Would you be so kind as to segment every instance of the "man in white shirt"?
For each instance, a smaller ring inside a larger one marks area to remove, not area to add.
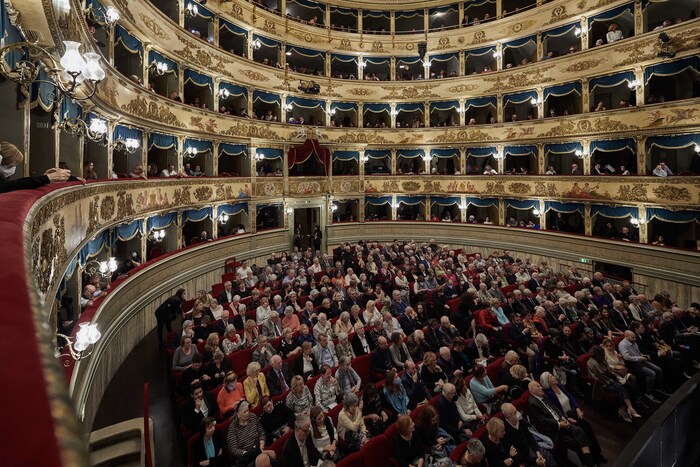
[[[161,177],[174,177],[178,175],[173,164],[169,164],[166,169],[165,169],[160,173]]]
[[[664,163],[666,162],[660,162],[653,171],[653,175],[660,177],[665,177],[669,176],[674,175],[670,168]]]
[[[236,270],[237,275],[239,273],[241,278],[245,278],[248,277],[248,273],[253,271],[252,270],[248,265],[248,264],[247,260],[243,260],[240,267]]]
[[[636,342],[636,334],[632,331],[628,330],[624,332],[624,338],[619,344],[619,350],[628,368],[644,385],[645,397],[653,403],[659,403],[659,401],[650,394],[655,390],[663,396],[668,395],[657,389],[661,387],[663,374],[662,369],[650,362],[650,356],[642,354]]]
[[[329,365],[331,367],[337,367],[338,361],[333,342],[331,342],[325,334],[321,334],[317,339],[318,343],[312,350],[315,358],[319,366],[325,364]]]

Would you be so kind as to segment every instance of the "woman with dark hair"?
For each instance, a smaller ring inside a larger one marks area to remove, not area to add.
[[[200,437],[195,441],[193,449],[193,459],[196,466],[207,466],[212,467],[229,465],[223,452],[224,442],[222,434],[216,430],[216,420],[211,417],[206,417],[201,421]]]
[[[272,443],[291,430],[294,423],[295,416],[293,411],[282,401],[275,403],[268,397],[263,397],[261,402],[262,408],[262,412],[260,416],[260,422],[266,434],[268,445]]]
[[[337,434],[331,419],[325,415],[323,408],[317,405],[310,409],[311,430],[312,429],[311,435],[313,443],[316,448],[321,455],[325,459],[333,460],[335,456],[337,448]]]
[[[381,396],[374,383],[369,383],[365,386],[362,398],[363,403],[362,412],[365,424],[371,436],[376,436],[384,432],[387,426],[388,415],[383,408],[384,404]]]
[[[437,363],[436,355],[432,352],[427,352],[424,354],[421,371],[421,378],[428,389],[434,394],[438,392],[442,389],[442,385],[447,381],[447,376],[440,366]]]
[[[439,415],[434,405],[426,404],[417,416],[415,421],[416,427],[415,432],[419,438],[424,452],[431,453],[437,457],[448,457],[450,453],[454,450],[456,444],[452,437],[440,428],[440,424]]]
[[[160,347],[164,347],[163,332],[164,326],[168,333],[172,332],[171,325],[178,315],[182,314],[182,308],[186,299],[186,291],[183,287],[176,291],[175,295],[169,298],[158,307],[155,312],[157,323],[157,334]]]
[[[397,414],[409,414],[408,406],[409,400],[404,387],[401,381],[397,376],[396,370],[388,370],[386,374],[385,383],[383,389],[384,397],[388,404],[390,409]]]
[[[629,394],[623,384],[618,380],[618,376],[614,373],[608,364],[606,357],[605,351],[600,345],[594,345],[590,350],[590,357],[587,363],[588,371],[604,389],[613,394],[620,406],[618,414],[621,418],[627,422],[632,422],[631,417],[638,418],[642,417],[635,410],[631,402]]]

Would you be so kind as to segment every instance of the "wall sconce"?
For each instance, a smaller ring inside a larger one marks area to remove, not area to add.
[[[97,274],[103,278],[108,278],[117,270],[118,266],[115,257],[111,257],[106,261],[99,261],[94,260],[87,263],[85,267],[85,272],[90,276]]]
[[[183,152],[183,157],[187,159],[191,159],[195,157],[198,153],[198,150],[194,147],[190,146],[190,147],[185,148]]]
[[[365,68],[367,64],[366,62],[361,60],[358,64],[361,69],[364,69]]]
[[[432,160],[432,156],[430,155],[424,155],[420,157],[426,164],[430,164],[431,160]]]
[[[392,203],[391,206],[394,209],[398,209],[400,207],[400,203]]]
[[[264,160],[265,157],[264,156],[262,153],[256,153],[255,156],[255,160],[259,162],[260,161]]]
[[[285,106],[285,110],[287,111],[291,111],[293,108],[292,104],[286,104]]]
[[[496,51],[493,52],[493,58],[496,59],[500,58],[502,55],[502,53],[496,50]]]
[[[638,227],[646,223],[646,220],[643,218],[638,218],[632,217],[630,218],[630,222],[634,227]]]
[[[186,7],[185,11],[185,15],[189,17],[196,17],[198,14],[198,6],[194,3],[189,3]]]
[[[532,213],[532,215],[538,218],[542,216],[543,213],[537,208],[533,208]]]
[[[262,47],[262,44],[260,40],[259,39],[255,39],[252,44],[253,49],[258,50]]]
[[[220,99],[225,100],[230,96],[230,94],[229,90],[225,88],[221,88],[219,91],[218,95]]]
[[[288,49],[285,53],[286,56],[291,56],[292,54],[293,53],[289,50]]]
[[[328,113],[330,114],[328,115],[334,116],[336,113],[336,109],[331,109]]]
[[[132,138],[128,138],[125,140],[118,139],[114,144],[114,149],[118,151],[124,151],[132,155],[140,146],[139,140]]]
[[[637,90],[641,85],[640,81],[636,79],[635,79],[632,81],[628,82],[628,86],[630,90]]]
[[[369,157],[367,156],[364,156],[360,157],[360,162],[363,163],[367,163],[369,161]]]
[[[218,218],[218,222],[223,225],[229,222],[229,215],[222,213]]]
[[[425,67],[431,67],[432,63],[430,59],[426,60],[425,60],[422,62]]]
[[[153,61],[149,66],[149,72],[154,75],[161,76],[168,72],[169,68],[167,64],[164,62]]]
[[[505,157],[503,153],[499,151],[500,152],[496,152],[498,153],[493,154],[493,157],[497,160],[501,160]]]
[[[293,214],[293,208],[289,207],[286,209],[286,213],[289,215]]]
[[[585,159],[591,156],[590,155],[586,150],[577,149],[575,152],[575,156],[579,159]]]
[[[577,38],[581,37],[582,33],[582,29],[580,27],[576,27],[574,30],[574,33]]]
[[[398,115],[399,111],[395,109],[394,109],[390,112],[392,117],[393,115],[394,117]]]
[[[65,356],[71,355],[70,356],[74,361],[79,361],[89,357],[94,349],[94,346],[101,337],[101,333],[98,331],[96,323],[85,322],[79,324],[79,329],[75,336],[74,341],[71,337],[57,332],[57,337],[63,338],[66,342],[64,350],[67,346],[69,353],[61,355]],[[66,366],[70,365],[70,361],[63,364]]]
[[[461,114],[465,113],[465,108],[461,106],[457,108],[457,111],[460,115]]]
[[[105,72],[99,64],[100,57],[97,53],[87,52],[81,55],[79,50],[81,46],[80,42],[70,41],[64,41],[65,51],[58,64],[47,49],[30,42],[17,42],[0,48],[0,73],[7,78],[21,85],[24,92],[29,93],[29,86],[34,83],[45,82],[55,86],[56,92],[53,98],[53,103],[59,103],[65,95],[74,100],[81,101],[92,98],[97,90],[97,85],[105,78]],[[24,57],[16,62],[13,68],[10,68],[9,61],[5,59],[8,54],[15,52],[20,54]],[[39,73],[42,68],[48,73],[53,81],[38,79]]]
[[[695,144],[694,147],[694,151],[698,154],[700,154],[700,144]]]
[[[107,145],[103,138],[109,132],[107,120],[100,118],[93,118],[88,125],[84,120],[77,118],[65,118],[59,123],[58,128],[71,134],[77,136],[82,136],[87,137],[89,140]]]
[[[532,98],[530,101],[531,105],[533,106],[537,106],[539,102],[537,98]]]
[[[120,18],[120,14],[116,8],[112,6],[108,6],[105,11],[105,19],[107,22],[108,26],[112,27]]]
[[[160,230],[154,230],[148,235],[147,239],[154,242],[158,243],[162,241],[163,241],[166,236],[166,231],[162,229]]]
[[[332,213],[333,212],[334,212],[338,211],[338,207],[337,204],[333,203],[331,206]]]

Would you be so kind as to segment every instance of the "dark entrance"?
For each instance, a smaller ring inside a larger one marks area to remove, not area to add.
[[[320,207],[313,207],[311,208],[295,208],[293,217],[294,221],[294,246],[298,246],[300,250],[304,251],[308,248],[313,246],[313,233],[316,225],[320,225]]]

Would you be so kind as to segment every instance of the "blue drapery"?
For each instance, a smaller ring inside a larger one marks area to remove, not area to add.
[[[86,7],[86,11],[92,11],[94,19],[100,24],[102,25],[106,24],[106,8],[97,0],[86,0],[85,3]],[[6,14],[6,9],[3,2],[0,2],[0,11],[2,11],[4,17]],[[2,29],[0,37],[4,37],[4,29]]]
[[[131,53],[137,53],[142,57],[143,49],[142,42],[128,32],[125,28],[118,24],[117,24],[114,31],[115,37],[115,44],[121,43],[126,50]]]
[[[582,150],[582,144],[575,142],[570,143],[560,143],[546,144],[544,149],[545,151],[545,156],[547,156],[551,153],[552,154],[567,154],[574,153],[578,150]]]
[[[542,32],[542,41],[550,37],[554,38],[563,36],[572,32],[578,27],[580,27],[580,23],[576,22],[545,31]]]
[[[365,156],[371,159],[382,159],[386,158],[391,157],[391,151],[387,150],[366,150],[365,152]]]
[[[563,203],[555,201],[545,201],[545,212],[552,210],[556,212],[565,213],[570,213],[579,212],[583,217],[584,213],[584,205],[579,203]]]
[[[595,205],[591,205],[591,217],[599,214],[604,217],[613,218],[620,218],[633,217],[638,218],[638,208],[634,207],[622,206],[615,206]]]
[[[253,103],[259,100],[267,104],[277,104],[279,105],[281,101],[281,97],[279,95],[262,91],[260,90],[255,90],[253,93]]]
[[[408,11],[396,11],[395,14],[395,19],[408,19],[424,15],[424,10],[410,10]]]
[[[658,147],[664,149],[680,149],[696,145],[700,145],[700,134],[695,134],[662,136],[649,137],[646,141],[646,148],[649,150],[654,147]]]
[[[331,62],[338,61],[344,63],[353,63],[357,65],[358,63],[358,59],[359,57],[351,55],[350,55],[331,54]]]
[[[385,112],[389,113],[391,109],[389,103],[365,103],[363,106],[363,112],[381,113]]]
[[[198,11],[197,16],[207,19],[213,19],[216,15],[211,11],[205,8],[200,4],[196,2],[193,0],[185,0],[185,8],[186,8],[191,4],[196,6]]]
[[[310,9],[314,10],[318,10],[321,12],[325,12],[326,7],[325,4],[314,2],[307,0],[289,0],[289,3],[296,3],[301,6]]]
[[[505,202],[505,207],[507,208],[509,207],[518,210],[531,210],[536,208],[539,209],[539,200],[526,200],[506,199]]]
[[[458,54],[456,53],[446,53],[448,54],[444,54],[434,55],[430,56],[430,61],[437,62],[447,62],[454,59],[458,60],[459,58]]]
[[[386,64],[390,64],[390,58],[386,57],[363,57],[363,61],[367,64],[378,65]]]
[[[400,64],[411,65],[422,62],[420,57],[397,57],[396,62],[397,68]]]
[[[601,22],[612,21],[628,12],[633,15],[634,13],[634,3],[630,3],[598,14],[590,18],[589,19],[589,29],[592,29],[593,25],[597,22]]]
[[[489,47],[482,48],[470,50],[464,52],[465,56],[465,62],[471,56],[475,57],[479,57],[487,55],[493,55],[496,51],[496,46],[491,46]]]
[[[332,111],[347,112],[353,112],[357,113],[358,109],[357,103],[353,103],[349,102],[348,103],[340,102],[332,102],[330,107],[331,113]]]
[[[263,155],[264,159],[270,160],[275,159],[283,159],[284,153],[282,149],[276,148],[257,148],[255,153]]]
[[[286,52],[292,52],[305,57],[312,58],[316,58],[320,57],[325,59],[325,52],[318,51],[297,46],[293,46],[287,45],[286,48]]]
[[[693,69],[696,73],[700,71],[700,57],[694,56],[687,58],[676,60],[671,62],[663,63],[647,67],[644,71],[644,78],[646,84],[654,76],[670,76],[678,74],[688,69]]]
[[[407,112],[407,113],[419,111],[421,112],[424,111],[424,104],[419,102],[417,103],[398,103],[395,108],[397,112]]]
[[[111,245],[111,239],[110,230],[105,230],[97,234],[95,238],[86,243],[84,247],[78,252],[78,264],[83,268],[89,260],[100,253],[105,248]]]
[[[430,153],[431,157],[446,158],[451,158],[456,156],[459,157],[460,153],[459,149],[455,148],[431,148]]]
[[[144,229],[143,222],[138,219],[128,223],[119,225],[115,227],[115,240],[122,241],[128,241],[135,237],[139,234],[144,234]]]
[[[466,197],[466,205],[475,205],[473,206],[484,208],[498,205],[498,198],[488,198]]]
[[[555,97],[559,97],[568,95],[572,93],[577,93],[580,97],[581,93],[582,87],[580,82],[573,82],[569,83],[545,88],[544,93],[544,100],[548,99],[550,96]]]
[[[213,153],[213,144],[211,141],[199,140],[200,139],[186,138],[184,145],[185,148],[193,148],[197,149],[198,153],[202,153],[209,152]]]
[[[369,11],[363,10],[363,17],[375,18],[379,18],[390,19],[390,14],[389,12],[379,11]]]
[[[655,218],[665,222],[678,223],[683,223],[700,222],[700,211],[692,211],[686,210],[676,211],[659,208],[647,208],[646,211],[647,221]]]
[[[247,38],[248,34],[248,31],[220,17],[219,22],[220,20],[220,27],[219,25],[220,30],[226,29],[230,32],[235,35],[242,36]]]
[[[356,18],[359,16],[359,11],[355,9],[346,8],[332,5],[331,4],[330,9],[331,14],[335,13],[343,15],[352,16]]]
[[[0,16],[0,20],[3,24],[3,34],[0,38],[4,39],[3,45],[8,45],[24,41],[24,39],[18,29],[11,24],[8,13],[4,5],[4,0],[3,3],[3,8]],[[24,51],[17,50],[7,54],[5,59],[11,68],[15,67],[18,61],[20,61],[25,55]]]
[[[226,89],[229,93],[229,97],[239,97],[243,96],[247,99],[248,95],[248,91],[246,87],[229,83],[223,81],[219,83],[219,90]]]
[[[38,79],[31,84],[31,94],[30,105],[32,108],[37,105],[47,112],[51,112],[53,108],[55,97],[56,99],[56,88],[52,80],[44,68],[40,68],[38,76]]]
[[[61,102],[59,117],[59,122],[61,122],[65,119],[69,120],[82,117],[82,107],[76,102],[71,99],[67,96],[64,96]]]
[[[334,151],[332,155],[333,160],[339,160],[343,161],[358,160],[359,162],[359,151],[349,151]]]
[[[174,212],[170,213],[149,217],[147,220],[147,232],[150,232],[154,230],[163,229],[169,226],[174,223],[177,223],[177,213]]]
[[[533,99],[537,99],[537,91],[528,91],[516,93],[508,94],[504,95],[503,100],[503,104],[504,108],[511,104],[516,104],[529,103]]]
[[[434,8],[430,8],[429,11],[429,15],[433,15],[437,13],[445,13],[456,12],[460,11],[458,5],[449,5],[447,6],[440,7]]]
[[[412,205],[426,204],[426,199],[425,197],[417,196],[397,196],[396,199],[397,203],[401,204]]]
[[[258,41],[264,46],[270,48],[280,48],[281,44],[278,42],[274,40],[257,34],[253,34],[253,42]]]
[[[488,97],[473,98],[467,99],[465,105],[465,111],[471,107],[480,108],[490,106],[497,107],[497,100],[496,96],[486,96]]]
[[[113,136],[113,141],[118,141],[120,140],[124,142],[128,139],[136,139],[141,145],[143,136],[142,130],[135,128],[128,127],[123,125],[116,125],[114,129]]]
[[[536,45],[536,36],[530,36],[522,38],[503,44],[502,48],[503,54],[509,48],[519,48],[527,46],[529,44]]]
[[[634,153],[636,153],[636,143],[634,139],[630,138],[623,138],[625,139],[608,140],[596,141],[592,141],[590,145],[590,154],[593,154],[594,151],[609,152],[613,152],[628,149]]]
[[[151,149],[153,147],[166,150],[172,148],[178,148],[178,141],[176,136],[170,135],[165,135],[157,133],[149,133],[149,145],[148,149]]]
[[[421,157],[425,155],[425,153],[423,149],[400,149],[396,151],[397,157],[412,158],[414,158]]]
[[[219,143],[219,155],[225,155],[234,156],[243,155],[247,155],[248,150],[246,144]]]
[[[496,147],[469,147],[466,151],[467,156],[475,157],[479,158],[480,157],[489,157],[497,153]]]
[[[372,205],[379,206],[392,203],[392,196],[383,196],[379,197],[366,197],[365,200],[366,204]]]
[[[226,204],[218,206],[218,215],[225,214],[230,216],[243,212],[248,213],[248,203],[238,203],[234,204]]]
[[[184,72],[184,83],[192,82],[194,84],[201,87],[208,87],[213,93],[213,81],[212,77],[202,74],[194,70],[187,68]]]
[[[468,0],[464,5],[465,10],[469,8],[470,7],[476,7],[489,3],[496,3],[496,0]]]
[[[642,0],[642,8],[643,10],[650,6],[652,4],[657,4],[670,2],[673,0]]]
[[[320,108],[325,111],[326,106],[326,102],[321,100],[309,99],[298,97],[292,96],[288,96],[286,100],[286,105],[293,105],[297,107],[309,109],[313,109]]]
[[[430,201],[431,205],[444,206],[461,205],[461,197],[458,196],[454,197],[449,197],[431,196]]]
[[[148,55],[148,64],[150,65],[156,62],[163,63],[167,65],[168,69],[165,73],[174,73],[176,76],[178,73],[178,65],[175,61],[171,59],[166,57],[160,53],[154,50],[149,50]]]
[[[433,102],[430,103],[430,112],[437,111],[448,111],[460,108],[459,101],[455,100],[449,100],[451,101]]]
[[[188,221],[193,222],[199,222],[209,218],[213,218],[213,212],[212,207],[206,207],[195,210],[187,210],[183,211],[182,216],[183,223]]]
[[[589,88],[590,92],[594,91],[596,87],[607,88],[616,87],[626,83],[631,82],[635,80],[635,74],[631,71],[625,71],[627,72],[622,72],[611,75],[594,78],[589,81]]]
[[[538,151],[537,146],[527,145],[522,145],[518,146],[506,146],[504,149],[504,154],[512,156],[522,156],[537,155]]]

